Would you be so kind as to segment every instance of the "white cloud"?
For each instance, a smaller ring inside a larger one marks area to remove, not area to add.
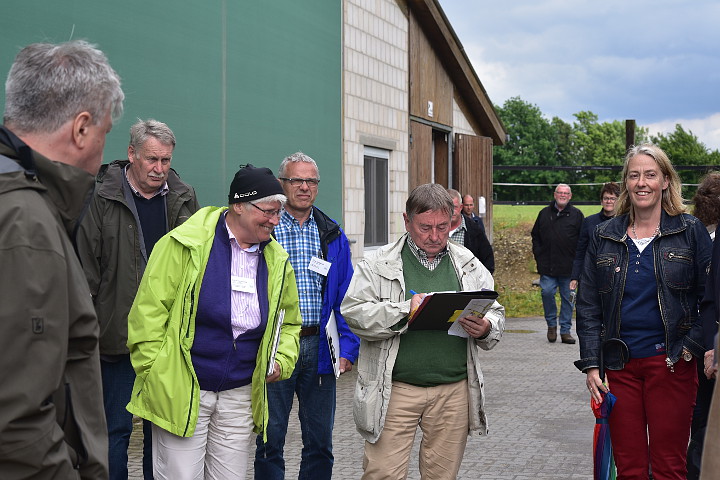
[[[644,125],[648,130],[650,134],[655,134],[662,133],[666,134],[674,131],[676,124],[680,124],[685,131],[691,131],[707,147],[713,150],[720,150],[720,112],[707,117],[693,119],[683,118],[666,120],[659,122]]]
[[[567,121],[574,120],[573,113],[591,111],[604,121],[635,119],[639,125],[669,125],[672,131],[677,120],[710,148],[720,148],[716,123],[720,110],[720,48],[720,30],[716,25],[720,12],[720,3],[716,0],[694,0],[690,8],[686,2],[674,0],[608,0],[601,2],[586,0],[514,0],[510,2],[491,2],[487,0],[440,0],[441,5],[464,47],[491,100],[500,106],[510,97],[519,96],[524,100],[538,106],[547,117],[557,116]]]

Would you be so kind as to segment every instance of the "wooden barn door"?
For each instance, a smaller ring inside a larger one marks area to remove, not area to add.
[[[484,222],[488,236],[492,241],[492,194],[493,170],[492,149],[493,145],[492,138],[461,134],[455,134],[455,141],[453,157],[453,185],[462,195],[469,194],[475,198],[476,206],[479,195],[486,198],[487,210]]]
[[[408,170],[409,174],[408,185],[410,191],[417,186],[422,184],[431,182],[433,177],[432,172],[432,160],[433,138],[432,127],[415,121],[410,121],[410,145],[409,166]]]

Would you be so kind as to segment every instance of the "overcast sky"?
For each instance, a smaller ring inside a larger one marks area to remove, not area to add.
[[[677,123],[690,130],[709,148],[720,150],[720,0],[607,0],[603,1],[571,0],[510,0],[503,2],[484,0],[439,0],[491,100],[498,106],[515,95],[537,106],[549,118],[557,116],[568,122],[574,121],[573,113],[592,110],[603,121],[635,119],[640,126],[648,127],[651,133],[672,131]]]

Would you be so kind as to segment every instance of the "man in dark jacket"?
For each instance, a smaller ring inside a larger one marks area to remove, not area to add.
[[[476,222],[469,219],[462,213],[462,206],[461,195],[456,189],[448,189],[448,192],[452,198],[454,207],[450,228],[451,228],[450,239],[463,246],[469,249],[478,260],[488,269],[491,274],[494,273],[494,254],[491,246],[483,228],[480,227],[481,223]]]
[[[474,199],[472,195],[467,194],[462,197],[462,213],[466,220],[471,220],[479,225],[483,232],[486,233],[482,217],[475,214],[474,209],[475,208]],[[479,198],[483,201],[481,202],[484,209],[485,201],[484,196]]]
[[[534,255],[540,276],[544,313],[548,328],[547,338],[551,343],[557,340],[557,308],[555,296],[559,288],[561,299],[561,306],[559,318],[561,338],[563,343],[575,344],[575,340],[571,334],[573,304],[570,298],[570,284],[577,243],[584,217],[581,211],[569,204],[572,196],[570,187],[566,184],[559,184],[555,189],[553,202],[539,212],[531,233]]]
[[[119,78],[102,52],[82,40],[59,44],[31,44],[17,55],[7,79],[4,124],[0,129],[0,287],[2,293],[0,351],[0,474],[1,478],[64,479],[107,479],[107,434],[103,410],[98,348],[99,328],[87,285],[73,245],[73,235],[92,190],[94,178],[102,161],[102,152],[106,135],[122,113],[123,94]]]
[[[119,160],[103,166],[98,174],[95,194],[78,236],[78,250],[88,282],[101,328],[100,348],[105,412],[108,426],[110,479],[128,479],[127,452],[132,431],[132,415],[125,409],[130,399],[135,377],[127,347],[128,315],[153,246],[163,235],[189,218],[199,207],[193,188],[180,180],[179,176],[170,167],[176,140],[170,128],[164,123],[151,119],[137,121],[131,128],[127,160]],[[146,479],[152,478],[151,431],[149,423],[145,421],[143,471]]]
[[[336,402],[336,377],[351,370],[358,354],[360,339],[350,331],[340,311],[340,306],[353,274],[349,242],[339,225],[313,205],[318,193],[319,172],[316,162],[308,155],[298,152],[282,160],[278,176],[287,199],[274,235],[287,252],[296,275],[302,318],[300,338],[300,354],[294,371],[289,379],[267,384],[269,417],[267,431],[267,443],[263,442],[262,434],[258,436],[255,463],[255,478],[259,480],[283,479],[285,475],[284,444],[294,396],[298,398],[298,410],[303,442],[299,478],[331,479],[333,466],[332,439]],[[338,334],[339,345],[334,344],[331,352],[327,336],[331,329]],[[328,328],[328,324],[333,318],[335,327]]]

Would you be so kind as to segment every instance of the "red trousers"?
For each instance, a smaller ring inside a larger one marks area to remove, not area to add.
[[[698,382],[695,359],[688,361],[681,359],[673,367],[674,373],[667,367],[665,354],[647,358],[631,359],[621,371],[606,371],[610,390],[618,399],[610,415],[610,428],[612,444],[619,479],[648,480],[651,467],[654,480],[686,480],[686,456]]]

